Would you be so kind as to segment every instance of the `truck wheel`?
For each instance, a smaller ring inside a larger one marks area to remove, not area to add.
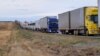
[[[65,30],[60,30],[61,34],[65,34]]]
[[[73,36],[74,34],[74,30],[71,30],[70,32]]]
[[[88,36],[89,36],[89,31],[87,30],[85,35]]]
[[[81,34],[79,29],[78,31],[78,35],[82,35],[82,32]]]
[[[79,33],[78,30],[75,30],[74,33],[76,35],[80,34]]]

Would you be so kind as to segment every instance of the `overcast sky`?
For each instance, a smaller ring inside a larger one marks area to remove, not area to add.
[[[17,20],[21,20],[25,21],[23,20],[33,21],[45,16],[49,16],[56,15],[60,13],[64,12],[78,8],[85,6],[97,6],[97,0],[0,0],[0,20],[15,20],[16,18],[20,18]]]

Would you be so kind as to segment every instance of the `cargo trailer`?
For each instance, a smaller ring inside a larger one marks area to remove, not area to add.
[[[58,15],[59,19],[58,20],[58,25],[59,29],[63,35],[64,34],[65,34],[68,29],[69,31],[70,27],[70,22],[69,24],[70,20],[69,17],[70,19],[70,12],[66,12]]]
[[[21,28],[26,29],[28,28],[28,23],[24,22],[22,23],[21,21],[20,24]]]
[[[79,8],[74,10],[59,14],[58,16],[59,18],[59,23],[58,21],[59,25],[59,29],[61,33],[65,34],[69,33],[67,34],[80,34],[93,35],[91,34],[95,35],[93,34],[99,34],[99,33],[98,29],[99,31],[98,26],[98,8],[96,7],[81,7],[83,8]]]
[[[35,25],[34,29],[35,31],[39,31],[40,27],[39,20],[37,20],[36,22],[35,20]]]
[[[39,27],[38,27],[40,31],[47,32],[57,32],[58,30],[58,21],[56,16],[46,16],[48,17],[41,18],[39,21]]]
[[[29,31],[30,30],[34,30],[35,28],[35,23],[29,23],[28,26]]]

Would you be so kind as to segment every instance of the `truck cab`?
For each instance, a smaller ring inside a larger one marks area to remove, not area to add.
[[[51,32],[55,32],[53,33],[58,32],[58,20],[55,18],[48,18],[48,31]]]
[[[99,34],[98,21],[98,8],[97,7],[95,8],[85,8],[85,24],[86,30],[86,34],[92,35],[97,34]]]

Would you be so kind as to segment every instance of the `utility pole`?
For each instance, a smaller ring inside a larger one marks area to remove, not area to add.
[[[100,0],[98,0],[98,25],[100,28]]]

